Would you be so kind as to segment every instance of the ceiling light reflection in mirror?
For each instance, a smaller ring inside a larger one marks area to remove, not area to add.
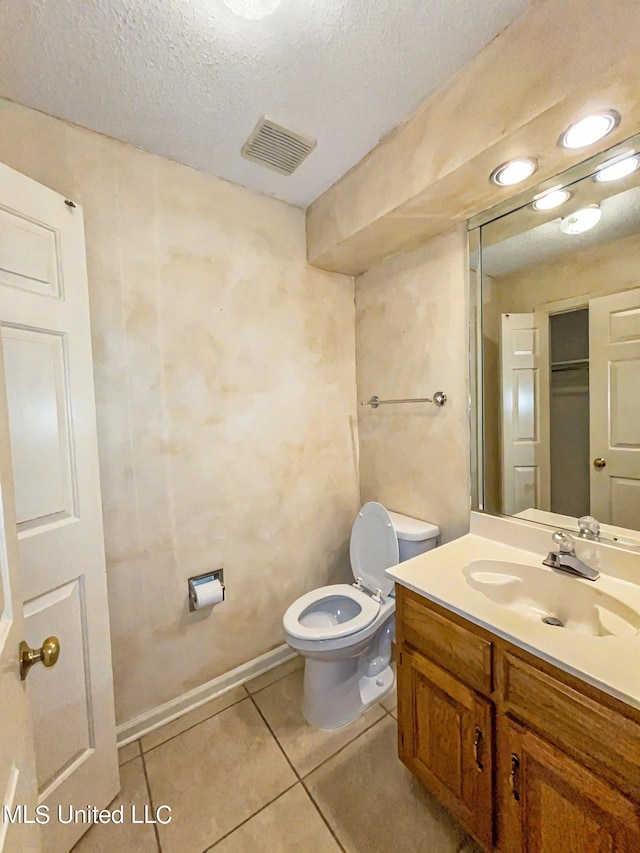
[[[565,203],[571,197],[571,193],[567,190],[562,189],[559,189],[546,193],[532,203],[533,208],[540,211],[545,211],[554,209]]]
[[[599,169],[594,178],[597,182],[606,182],[620,180],[632,174],[637,170],[640,165],[640,158],[637,156],[630,156],[609,165],[606,165]]]

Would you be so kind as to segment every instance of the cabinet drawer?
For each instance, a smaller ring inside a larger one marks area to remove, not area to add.
[[[400,619],[402,640],[420,651],[429,659],[435,662],[465,683],[482,693],[489,694],[492,688],[492,643],[453,621],[449,617],[441,615],[420,597],[402,587],[398,593],[400,600]]]
[[[496,663],[499,694],[505,706],[503,710],[520,719],[560,747],[575,755],[625,791],[637,796],[640,792],[640,725],[633,720],[562,682],[551,675],[541,671],[509,652],[501,650]]]

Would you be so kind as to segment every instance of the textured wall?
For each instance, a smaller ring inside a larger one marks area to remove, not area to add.
[[[352,279],[309,268],[305,262],[304,214],[300,210],[11,103],[0,101],[0,160],[84,205],[117,712],[121,723],[282,643],[281,615],[294,598],[316,586],[347,577],[349,532],[358,503],[355,436],[354,295]],[[224,565],[229,599],[212,613],[188,614],[186,576]]]
[[[458,228],[415,251],[390,260],[356,279],[356,323],[358,396],[361,401],[375,394],[382,398],[429,397],[435,390],[444,390],[450,398],[443,409],[429,404],[407,404],[377,408],[359,407],[360,467],[362,501],[377,499],[391,509],[439,524],[445,542],[468,531],[470,500],[469,411],[467,289],[467,230]]]

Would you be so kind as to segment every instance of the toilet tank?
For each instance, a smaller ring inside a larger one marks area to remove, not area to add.
[[[395,512],[389,511],[389,515],[394,526],[399,545],[399,561],[402,562],[437,547],[440,530],[436,525]]]

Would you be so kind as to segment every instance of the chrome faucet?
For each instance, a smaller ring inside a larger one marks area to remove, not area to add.
[[[600,524],[593,516],[583,516],[578,519],[579,534],[581,538],[585,538],[594,541],[599,541],[600,537]]]
[[[597,580],[600,576],[598,571],[588,566],[577,557],[575,550],[575,543],[573,537],[568,533],[561,531],[557,531],[552,534],[552,540],[558,546],[558,551],[553,551],[549,553],[543,564],[552,568],[575,576],[593,581]]]

